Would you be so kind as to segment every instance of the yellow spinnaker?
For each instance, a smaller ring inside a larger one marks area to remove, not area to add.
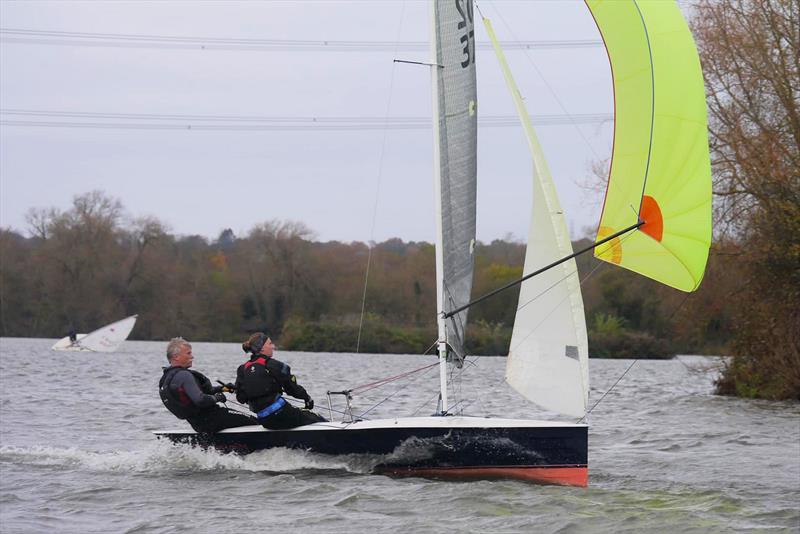
[[[698,56],[691,34],[675,2],[662,0],[586,0],[601,33],[610,59],[614,86],[615,114],[614,146],[608,187],[596,241],[635,224],[639,218],[646,223],[640,228],[598,247],[595,256],[684,291],[694,291],[703,279],[711,238],[711,183],[704,84]]]

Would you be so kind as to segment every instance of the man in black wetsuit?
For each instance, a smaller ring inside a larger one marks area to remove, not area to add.
[[[238,367],[235,387],[237,400],[242,403],[246,402],[250,408],[257,415],[259,424],[269,429],[286,429],[328,420],[310,411],[315,404],[304,388],[298,384],[288,365],[272,358],[274,346],[270,338],[265,333],[255,333],[242,346],[244,351],[251,354],[250,360]],[[287,402],[282,396],[283,392],[305,401],[305,410],[298,409]]]
[[[171,339],[167,348],[167,359],[170,365],[163,368],[164,373],[159,383],[159,392],[162,401],[169,411],[179,418],[187,420],[195,431],[202,433],[213,433],[226,428],[258,424],[257,420],[249,415],[218,406],[218,402],[227,402],[223,391],[233,391],[233,385],[213,386],[208,378],[198,371],[190,370],[193,361],[192,346],[185,340],[179,337]]]

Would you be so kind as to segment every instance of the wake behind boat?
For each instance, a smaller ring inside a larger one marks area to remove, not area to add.
[[[575,256],[593,250],[597,258],[683,291],[695,291],[703,278],[711,237],[711,184],[703,78],[692,36],[675,2],[659,2],[586,0],[604,41],[611,65],[615,99],[614,147],[604,207],[594,245],[574,254],[554,183],[529,117],[488,19],[483,19],[526,135],[534,167],[532,212],[523,278],[470,302],[475,245],[477,114],[473,9],[472,0],[432,1],[434,166],[437,221],[436,264],[439,373],[440,393],[435,416],[315,424],[289,430],[266,430],[259,427],[243,427],[206,435],[169,430],[155,433],[174,441],[245,453],[282,446],[336,455],[361,454],[382,455],[375,471],[430,476],[502,476],[549,483],[586,486],[588,482],[588,428],[586,424],[589,385],[586,322]],[[572,423],[455,416],[447,396],[453,391],[451,366],[462,367],[468,307],[517,283],[521,288],[506,369],[506,381],[526,399],[546,409],[574,419]]]
[[[127,339],[135,324],[138,316],[134,315],[102,327],[88,334],[77,334],[75,342],[68,336],[61,339],[52,346],[50,350],[71,351],[102,352],[113,352],[117,350],[122,343]]]

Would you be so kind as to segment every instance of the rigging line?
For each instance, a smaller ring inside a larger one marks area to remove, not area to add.
[[[578,419],[577,423],[584,421],[587,417],[600,402],[608,395],[621,380],[630,370],[633,366],[633,365],[639,361],[637,357],[628,367],[616,381],[603,395],[586,413],[582,418]]]
[[[374,405],[364,412],[363,411],[362,416],[375,408],[387,400],[395,395],[400,391],[407,386],[403,386],[389,396],[385,398],[375,405]],[[439,366],[439,362],[438,361],[433,364],[427,366],[404,374],[408,375],[424,369],[428,369]],[[438,344],[438,340],[436,340],[426,351]],[[421,407],[411,414],[412,416],[416,414]]]
[[[558,96],[556,92],[547,80],[530,55],[527,50],[524,53],[525,57],[535,70],[546,87],[561,109],[567,116],[572,116],[571,115],[562,101]],[[600,156],[597,153],[586,137],[578,126],[576,121],[572,121],[570,122],[581,138],[597,160],[601,160]],[[494,10],[513,38],[516,40],[516,36],[510,26],[496,6],[495,5]]]
[[[437,339],[421,354],[423,355],[427,355],[431,349],[435,347],[438,343],[438,339]]]
[[[366,410],[358,417],[360,418],[395,396],[409,386],[407,384],[400,387],[393,393],[383,399]],[[418,375],[414,380],[418,380],[422,375]],[[437,362],[433,365],[438,367],[439,363]],[[416,414],[416,410],[412,415]],[[437,396],[439,393],[437,390]]]
[[[463,361],[465,359],[466,353],[464,346],[466,342],[465,331],[465,323],[463,315],[457,315],[451,319],[453,319],[451,328],[455,336],[462,354],[455,350],[451,343],[447,343],[456,355],[458,360]],[[448,286],[444,284],[444,292],[451,307],[455,304],[455,300]]]
[[[287,402],[298,407],[300,407],[302,401],[285,397],[283,397]],[[333,412],[340,415],[348,415],[348,412],[343,411],[330,407],[326,407],[324,408],[327,412],[328,409]]]
[[[388,135],[386,129],[384,129],[379,157],[378,168],[372,217],[366,269],[364,282],[356,348],[355,352],[358,354],[360,350],[360,343],[363,331],[363,326],[365,314],[366,299],[373,246],[374,237],[378,206],[380,195],[380,188],[383,172],[383,165],[387,142]],[[396,72],[395,62],[392,62],[389,85],[389,92],[387,100],[385,117],[388,117],[390,112],[393,94],[394,80]],[[402,29],[406,3],[404,0],[401,5],[401,8],[397,33],[399,39]]]
[[[415,411],[411,415],[412,417],[416,415],[421,409],[432,402],[437,399],[441,392],[437,389],[434,394],[425,401],[423,401]],[[469,362],[476,366],[478,365],[474,363],[477,359],[476,356],[473,361]],[[459,373],[463,373],[465,369],[463,366]],[[437,364],[438,366],[438,361]]]
[[[454,378],[455,371],[458,367],[452,364],[449,369],[449,381],[450,387],[452,394],[452,398],[453,404],[447,408],[447,410],[443,413],[452,413],[452,410],[459,404],[459,400],[461,380],[459,379],[458,384]],[[463,359],[462,361],[462,369],[463,367]],[[460,373],[458,377],[460,378]]]
[[[454,408],[460,404],[463,404],[463,399],[461,395],[462,381],[462,377],[467,367],[462,364],[462,368],[457,368],[457,366],[450,366],[450,381],[452,388],[454,403],[445,413],[452,413]],[[477,356],[471,361],[465,357],[463,363],[473,365],[471,366],[478,367],[475,363]],[[463,407],[461,413],[463,416]]]
[[[228,409],[237,413],[241,413],[247,415],[252,415],[252,412],[250,412],[249,407],[243,404],[231,399],[229,399],[225,402],[226,406],[228,403],[233,404],[234,404],[243,408],[247,409],[247,411],[246,412],[235,408],[228,408]]]
[[[420,371],[425,370],[440,364],[436,361],[435,363],[393,376],[382,379],[363,385],[357,386],[349,390],[352,393],[363,393],[380,386],[405,377]]]
[[[423,407],[429,404],[433,401],[437,399],[437,398],[441,393],[441,392],[437,390],[432,397],[428,398],[428,400],[424,401],[413,413],[412,411],[411,417],[415,416]]]
[[[639,361],[637,357],[626,370],[600,399],[594,404],[590,410],[588,410],[585,416],[577,421],[578,422],[585,420],[588,415],[605,397],[621,380],[633,366],[633,365]],[[677,312],[685,303],[691,295],[691,293],[687,293],[682,300],[674,310],[667,320],[670,321],[674,317]],[[686,365],[685,363],[678,359],[682,364]]]
[[[489,292],[466,304],[456,309],[446,313],[443,317],[448,318],[471,306],[480,302],[501,292],[517,285],[529,279],[563,263],[610,241],[624,234],[637,229],[645,223],[645,221],[640,221],[584,248],[567,256],[553,262],[517,280],[511,282],[501,287]]]

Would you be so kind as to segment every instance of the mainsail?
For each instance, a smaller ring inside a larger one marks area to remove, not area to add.
[[[433,2],[433,56],[436,64],[433,76],[435,148],[437,223],[437,302],[440,316],[469,302],[473,276],[476,217],[476,174],[477,126],[474,21],[472,0],[454,0],[447,2]],[[464,340],[467,315],[466,309],[446,320],[446,338],[452,357],[460,364],[464,356]]]
[[[602,36],[610,58],[614,88],[615,116],[614,146],[608,187],[596,242],[641,221],[645,223],[637,230],[614,239],[594,250],[597,257],[684,291],[694,291],[702,280],[711,240],[711,187],[705,95],[701,68],[693,39],[676,3],[672,1],[619,1],[586,0]]]
[[[544,408],[564,414],[581,417],[585,414],[588,397],[588,347],[583,304],[575,260],[570,260],[557,267],[525,281],[521,287],[506,369],[506,381],[525,397]],[[560,258],[568,256],[573,252],[566,223],[548,165],[518,90],[489,20],[484,18],[484,22],[524,129],[534,164],[533,191],[533,205],[524,268],[524,273],[530,273]]]

